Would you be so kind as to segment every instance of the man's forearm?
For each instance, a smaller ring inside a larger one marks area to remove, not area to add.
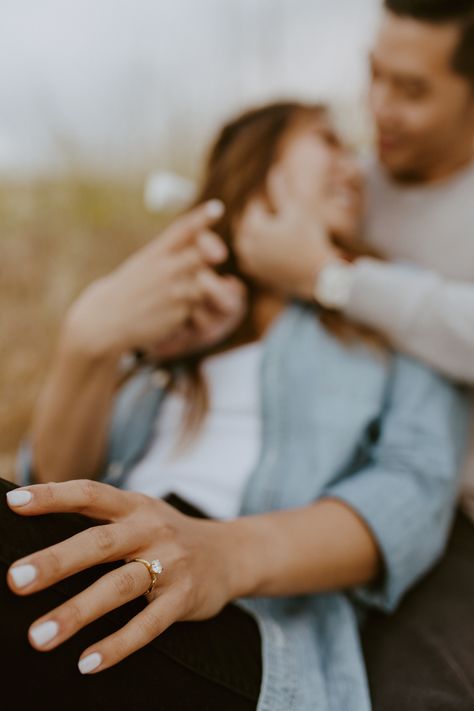
[[[326,499],[305,507],[244,517],[220,523],[224,555],[229,556],[236,575],[232,585],[234,597],[295,595],[342,589],[364,584],[376,579],[381,564],[377,545],[367,526],[355,512],[343,503],[336,500]]]
[[[388,264],[370,259],[361,259],[354,264],[349,303],[345,311],[349,317],[383,333],[396,348],[425,362],[453,378],[474,384],[474,284],[446,280],[432,272],[400,265]]]

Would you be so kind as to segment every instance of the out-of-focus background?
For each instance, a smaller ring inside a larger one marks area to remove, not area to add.
[[[31,413],[48,365],[63,314],[84,285],[109,270],[156,233],[171,216],[169,211],[150,212],[144,205],[142,190],[151,171],[172,171],[195,180],[208,144],[223,121],[242,109],[277,97],[331,101],[346,137],[362,150],[370,147],[370,128],[364,106],[368,51],[381,3],[375,0],[183,0],[0,0],[0,475],[12,477],[14,453],[30,422]]]

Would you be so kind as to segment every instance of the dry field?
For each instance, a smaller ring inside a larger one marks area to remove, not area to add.
[[[61,320],[68,306],[84,285],[113,267],[157,232],[162,225],[157,217],[147,214],[142,205],[141,185],[131,186],[88,181],[75,178],[67,181],[36,183],[32,185],[0,186],[0,476],[13,479],[13,462],[18,443],[28,429],[32,410],[47,369]]]

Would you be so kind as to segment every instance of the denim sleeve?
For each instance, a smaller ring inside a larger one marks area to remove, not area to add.
[[[377,541],[384,565],[383,573],[375,584],[358,588],[352,591],[357,601],[389,612],[395,608],[406,591],[433,565],[443,552],[452,522],[459,485],[460,472],[466,443],[469,414],[467,396],[462,390],[414,360],[399,356],[394,358],[392,376],[385,410],[382,416],[380,434],[364,466],[327,489],[324,495],[343,501],[363,519]]]
[[[21,486],[26,486],[35,484],[33,464],[33,457],[31,444],[29,440],[26,439],[22,441],[17,454],[16,461],[16,482]]]
[[[144,454],[153,434],[153,428],[156,416],[164,395],[169,376],[167,371],[148,366],[139,369],[122,387],[117,393],[111,415],[111,420],[101,467],[97,473],[97,478],[106,483],[120,487],[122,486],[129,470]],[[16,463],[16,476],[18,484],[25,486],[35,483],[33,448],[29,439],[25,437],[18,451]]]

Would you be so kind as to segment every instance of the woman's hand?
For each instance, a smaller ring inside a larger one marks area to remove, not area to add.
[[[227,249],[217,236],[208,229],[222,214],[223,206],[219,201],[211,201],[200,206],[177,220],[161,235],[134,254],[112,273],[98,280],[85,290],[70,310],[65,327],[65,337],[83,351],[94,355],[117,354],[136,349],[147,351],[171,335],[187,321],[195,307],[201,303],[203,290],[201,284],[202,275],[212,265],[222,262],[227,257]]]
[[[200,273],[199,280],[202,291],[202,302],[196,306],[187,322],[168,338],[157,345],[154,352],[157,358],[166,360],[178,357],[186,356],[203,351],[221,342],[235,330],[244,316],[247,305],[245,285],[233,275],[220,276],[211,270],[207,270]]]
[[[233,556],[222,534],[227,522],[197,519],[184,515],[165,502],[139,494],[121,491],[113,487],[89,480],[37,485],[14,490],[7,495],[8,504],[18,514],[30,516],[55,512],[77,512],[108,523],[92,527],[60,543],[16,561],[8,571],[8,583],[13,593],[27,595],[46,588],[60,580],[99,563],[140,558],[150,561],[159,557],[163,567],[154,589],[148,596],[149,605],[121,629],[84,651],[78,666],[83,673],[101,671],[117,663],[155,638],[175,621],[204,619],[214,616],[235,596],[233,576]],[[108,612],[143,594],[150,585],[150,573],[141,562],[128,562],[104,576],[82,592],[34,622],[29,631],[30,642],[37,650],[46,651],[54,649],[86,625]]]

